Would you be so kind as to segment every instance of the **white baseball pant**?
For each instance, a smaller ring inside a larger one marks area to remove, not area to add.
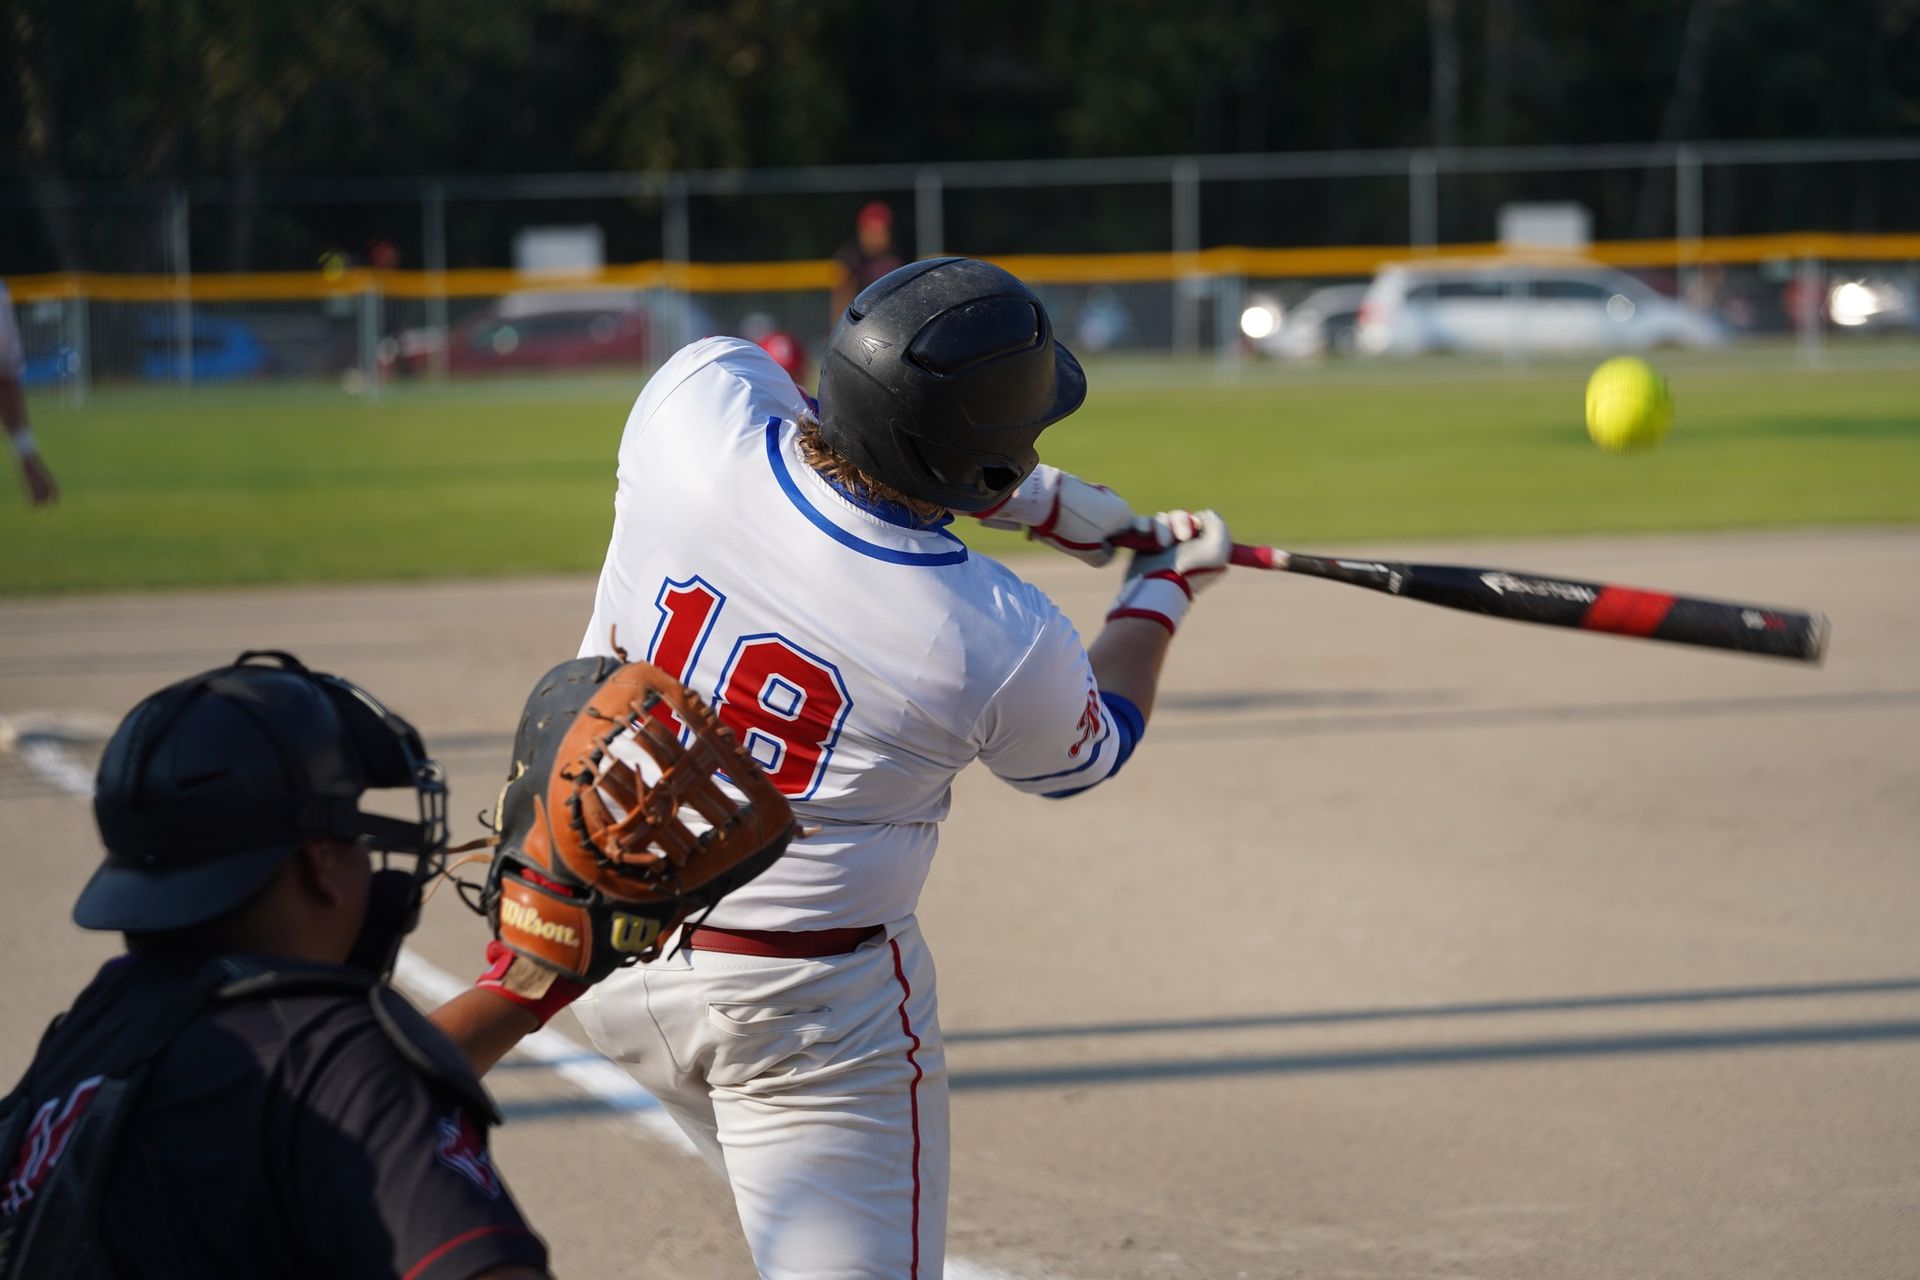
[[[759,1275],[770,1280],[938,1280],[943,1270],[949,1155],[948,1084],[934,993],[934,965],[916,923],[910,918],[845,954],[817,959],[788,959],[684,949],[614,974],[573,1006],[592,1041],[657,1098],[705,1157],[728,1177]]]

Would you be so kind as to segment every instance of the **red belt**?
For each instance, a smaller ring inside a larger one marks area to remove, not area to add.
[[[691,949],[770,958],[819,958],[851,952],[868,940],[884,932],[884,926],[872,926],[803,931],[734,930],[705,926],[690,928],[682,944]]]

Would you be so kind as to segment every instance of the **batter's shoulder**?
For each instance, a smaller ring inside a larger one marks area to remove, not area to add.
[[[1070,619],[1045,592],[995,560],[975,554],[965,567],[970,575],[964,594],[969,607],[949,613],[944,633],[957,649],[974,701],[967,714],[976,720],[988,703],[1016,683],[1017,674],[1033,665],[1036,655],[1077,655],[1085,662],[1080,638]]]
[[[645,385],[627,425],[630,434],[660,419],[667,419],[675,430],[711,423],[725,423],[735,428],[763,426],[768,417],[793,418],[806,406],[800,392],[787,373],[760,347],[737,337],[717,336],[694,341],[671,356]]]
[[[1031,636],[1034,632],[1065,620],[1058,606],[1045,591],[1024,579],[1000,561],[976,552],[969,556],[968,566],[974,586],[969,593],[981,606],[1003,622],[1008,633]]]

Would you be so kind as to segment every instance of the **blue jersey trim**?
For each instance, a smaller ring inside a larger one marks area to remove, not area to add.
[[[1057,772],[1015,779],[1007,779],[1010,783],[1022,784],[1042,781],[1076,775],[1086,771],[1099,761],[1107,739],[1103,737],[1095,742],[1095,749],[1082,764]]]
[[[1099,696],[1114,719],[1118,744],[1116,758],[1112,767],[1100,781],[1104,781],[1117,775],[1130,757],[1144,733],[1145,717],[1134,702],[1122,695],[1103,691]],[[1089,790],[1099,783],[1091,783],[1086,785],[1053,792],[1042,793],[1044,798],[1053,799],[1067,798]],[[1083,769],[1094,763],[1090,759]],[[1099,753],[1096,745],[1095,760]]]
[[[939,530],[951,524],[954,518],[950,512],[932,519],[922,519],[904,504],[877,499],[863,494],[833,477],[822,475],[822,479],[851,504],[887,523],[908,529]]]
[[[764,432],[768,460],[776,480],[787,497],[810,522],[840,544],[869,557],[891,563],[930,567],[965,563],[969,554],[965,544],[942,526],[927,530],[954,545],[955,550],[942,552],[909,552],[870,543],[840,526],[809,502],[788,470],[779,445],[779,417],[771,417]],[[874,504],[862,502],[848,494],[850,500],[881,519],[890,519],[885,512],[874,510]],[[916,523],[908,526],[923,528]]]
[[[849,503],[889,524],[908,529],[939,530],[952,523],[953,516],[949,514],[930,520],[922,520],[903,504],[869,497],[831,476],[822,476],[824,480]]]
[[[1144,733],[1146,721],[1144,715],[1133,701],[1116,693],[1101,691],[1100,698],[1114,718],[1120,741],[1116,760],[1109,776],[1119,771],[1130,757]]]

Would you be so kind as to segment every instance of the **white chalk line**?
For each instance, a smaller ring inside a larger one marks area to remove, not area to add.
[[[71,758],[64,748],[53,742],[41,740],[25,740],[18,745],[17,754],[33,773],[52,786],[78,796],[91,796],[93,788],[93,774]]]
[[[551,1028],[544,1028],[519,1042],[513,1053],[533,1059],[613,1111],[622,1113],[647,1133],[692,1156],[695,1147],[654,1098],[613,1061]],[[0,754],[13,753],[44,783],[76,797],[92,797],[93,774],[68,754],[56,719],[36,716],[33,729],[0,716]],[[422,1006],[433,1007],[467,990],[470,984],[411,951],[403,948],[396,965],[395,978]],[[945,1262],[944,1280],[1037,1280],[1039,1273],[999,1271],[951,1256]]]

